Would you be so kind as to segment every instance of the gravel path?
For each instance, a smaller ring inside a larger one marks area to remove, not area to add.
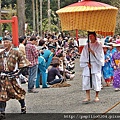
[[[101,90],[100,95],[100,101],[96,103],[94,101],[95,93],[96,92],[92,90],[91,93],[91,102],[88,104],[83,104],[82,101],[85,97],[85,91],[82,91],[82,84],[81,86],[82,80],[81,76],[82,70],[79,66],[79,59],[76,59],[75,70],[75,76],[74,80],[70,81],[67,82],[71,84],[71,86],[70,87],[54,88],[41,89],[43,88],[36,89],[40,92],[38,93],[27,93],[26,96],[27,113],[103,113],[115,104],[120,101],[120,90],[119,92],[115,92],[111,85],[108,89],[107,87]],[[7,104],[6,112],[11,113],[20,113],[20,106],[17,100],[9,100]],[[111,113],[120,113],[120,104],[110,111],[108,112]],[[27,92],[27,84],[23,84],[22,86]],[[104,84],[104,81],[103,82]]]

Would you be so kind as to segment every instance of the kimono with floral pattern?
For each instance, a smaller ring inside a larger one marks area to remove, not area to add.
[[[120,88],[120,52],[118,51],[114,53],[112,57],[112,65],[113,67],[116,66],[116,69],[114,69],[114,73],[113,86],[115,88]]]

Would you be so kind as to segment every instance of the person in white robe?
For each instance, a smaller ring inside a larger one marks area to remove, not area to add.
[[[101,43],[97,41],[96,34],[95,32],[89,32],[88,35],[89,33],[89,38],[90,42],[89,43],[90,47],[88,47],[88,44],[84,46],[84,47],[81,54],[80,61],[80,67],[84,68],[83,69],[82,78],[83,76],[82,81],[82,89],[86,91],[86,99],[82,101],[85,102],[89,102],[90,100],[90,90],[93,89],[96,91],[95,100],[95,102],[98,102],[99,101],[99,97],[98,96],[99,92],[101,89],[101,70],[103,65],[104,67],[104,54],[103,50],[102,45]],[[90,85],[90,73],[89,69],[91,69],[92,81],[92,88]],[[89,61],[89,52],[90,54],[90,64]]]

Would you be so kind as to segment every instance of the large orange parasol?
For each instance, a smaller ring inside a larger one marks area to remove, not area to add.
[[[116,22],[116,18],[118,10],[118,8],[114,7],[104,3],[92,1],[90,0],[83,0],[83,1],[75,3],[60,9],[55,12],[59,15],[61,21],[61,25],[63,32],[65,29],[65,31],[78,29],[79,30],[93,31],[97,32],[97,33],[105,36],[108,35],[113,35],[115,30]]]

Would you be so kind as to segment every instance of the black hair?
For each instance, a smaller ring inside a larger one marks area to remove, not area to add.
[[[93,34],[95,37],[97,41],[97,36],[95,31],[93,32],[88,31],[88,35],[89,35]]]
[[[56,63],[51,65],[54,67],[60,66],[59,65],[59,63]]]
[[[39,42],[39,46],[43,46],[45,43],[45,41],[41,39]]]
[[[35,41],[37,40],[36,36],[31,36],[30,41],[36,40]]]
[[[88,35],[93,34],[96,38],[96,35],[97,37],[96,32],[88,32]]]
[[[61,57],[63,57],[63,53],[58,53],[60,54],[55,55],[60,58]]]
[[[20,44],[21,43],[23,42],[25,38],[24,37],[20,37],[19,40]]]

